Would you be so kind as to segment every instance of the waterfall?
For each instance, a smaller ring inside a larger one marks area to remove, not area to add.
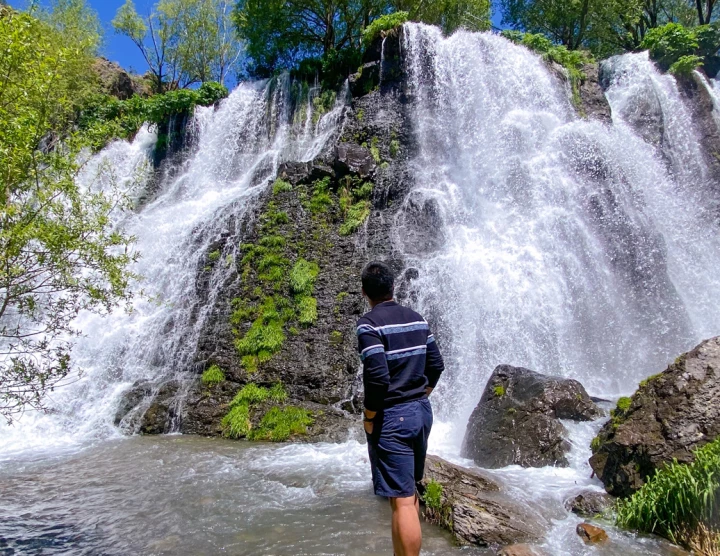
[[[408,23],[403,34],[417,152],[413,167],[415,187],[406,199],[395,224],[395,240],[409,267],[419,269],[419,277],[411,282],[410,291],[418,310],[430,319],[446,357],[447,372],[439,387],[436,404],[440,420],[453,425],[447,436],[451,454],[460,446],[466,422],[496,364],[507,363],[580,380],[593,394],[613,396],[634,391],[640,379],[664,369],[668,362],[699,340],[720,332],[720,316],[712,303],[720,293],[720,237],[706,208],[708,174],[686,109],[671,76],[662,76],[644,54],[630,54],[611,60],[603,70],[611,76],[607,96],[613,111],[613,126],[580,119],[572,109],[566,87],[535,54],[496,35],[459,32],[446,39],[437,28]],[[415,217],[420,210],[427,227]]]
[[[292,97],[292,83],[287,75],[271,81],[240,85],[219,107],[197,108],[188,128],[194,147],[179,168],[174,168],[170,178],[160,179],[159,187],[150,201],[131,214],[117,215],[118,223],[126,233],[136,237],[140,260],[133,270],[143,277],[137,297],[129,311],[118,310],[107,318],[83,313],[74,325],[84,332],[73,352],[73,360],[82,373],[70,377],[69,384],[49,395],[50,414],[26,413],[15,427],[0,426],[0,436],[3,440],[2,457],[27,448],[71,445],[94,438],[103,438],[119,434],[114,425],[114,415],[122,395],[138,381],[162,382],[173,378],[183,384],[192,374],[196,341],[213,300],[233,265],[221,260],[210,270],[209,301],[199,303],[195,280],[198,271],[202,271],[213,245],[224,234],[232,233],[231,223],[251,207],[253,198],[274,178],[280,163],[286,160],[309,160],[317,156],[336,131],[344,108],[345,96],[341,94],[332,110],[313,118],[311,97],[306,105],[310,130],[305,121],[293,126],[293,111],[297,104]],[[86,162],[78,180],[86,188],[118,188],[139,199],[151,177],[150,162],[156,135],[145,126],[132,143],[117,141]]]

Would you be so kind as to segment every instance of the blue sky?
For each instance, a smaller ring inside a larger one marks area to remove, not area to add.
[[[114,17],[118,8],[124,4],[125,0],[89,0],[89,3],[98,14],[105,31],[105,42],[102,55],[111,60],[120,63],[124,68],[133,70],[138,73],[144,73],[148,67],[138,49],[128,38],[115,34],[110,22]],[[136,9],[143,14],[154,2],[147,0],[135,0]],[[9,0],[8,4],[13,7],[23,9],[28,6],[28,0]]]
[[[141,74],[147,71],[148,67],[137,47],[126,37],[114,33],[111,22],[118,8],[124,4],[125,0],[89,0],[89,3],[98,14],[105,31],[105,43],[103,47],[102,55],[111,60],[117,62],[125,68]],[[136,9],[142,14],[149,12],[150,8],[155,2],[151,0],[135,0]],[[9,0],[9,4],[14,8],[25,9],[29,4],[28,0]],[[492,18],[494,25],[499,27],[501,18],[499,10],[495,9]],[[47,4],[46,0],[40,3]]]

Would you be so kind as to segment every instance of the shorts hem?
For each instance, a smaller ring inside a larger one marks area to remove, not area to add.
[[[402,498],[411,497],[417,494],[416,488],[409,494],[403,493],[392,492],[375,489],[374,491],[375,495],[384,497],[389,498]]]

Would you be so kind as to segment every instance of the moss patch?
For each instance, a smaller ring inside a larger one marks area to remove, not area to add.
[[[230,404],[228,412],[222,420],[223,435],[228,438],[238,438],[247,437],[251,440],[262,440],[281,441],[286,440],[292,435],[307,433],[307,426],[313,422],[310,412],[302,409],[290,406],[281,408],[275,406],[268,410],[262,418],[258,427],[253,429],[251,416],[253,407],[266,402],[270,402],[274,404],[284,404],[288,397],[287,392],[282,384],[278,383],[269,388],[252,383],[248,383],[238,392]]]
[[[273,194],[275,195],[292,190],[292,184],[289,182],[279,178],[273,183]]]
[[[493,388],[493,392],[496,397],[501,397],[505,395],[505,387],[502,385],[497,385]]]
[[[221,383],[226,380],[225,374],[221,368],[217,365],[212,365],[211,367],[204,371],[201,377],[201,381],[203,385],[211,387]]]
[[[258,441],[262,440],[276,442],[282,442],[294,435],[302,435],[307,434],[307,427],[313,424],[314,420],[309,411],[302,408],[291,406],[281,408],[279,407],[273,407],[263,416],[258,427],[251,429],[248,435],[248,440]]]

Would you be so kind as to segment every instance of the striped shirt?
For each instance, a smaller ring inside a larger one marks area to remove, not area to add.
[[[377,305],[357,322],[358,348],[363,365],[363,378],[365,394],[365,408],[371,411],[377,411],[401,403],[422,398],[425,394],[426,387],[435,387],[444,369],[443,360],[427,322],[417,313],[392,301],[387,301]]]

